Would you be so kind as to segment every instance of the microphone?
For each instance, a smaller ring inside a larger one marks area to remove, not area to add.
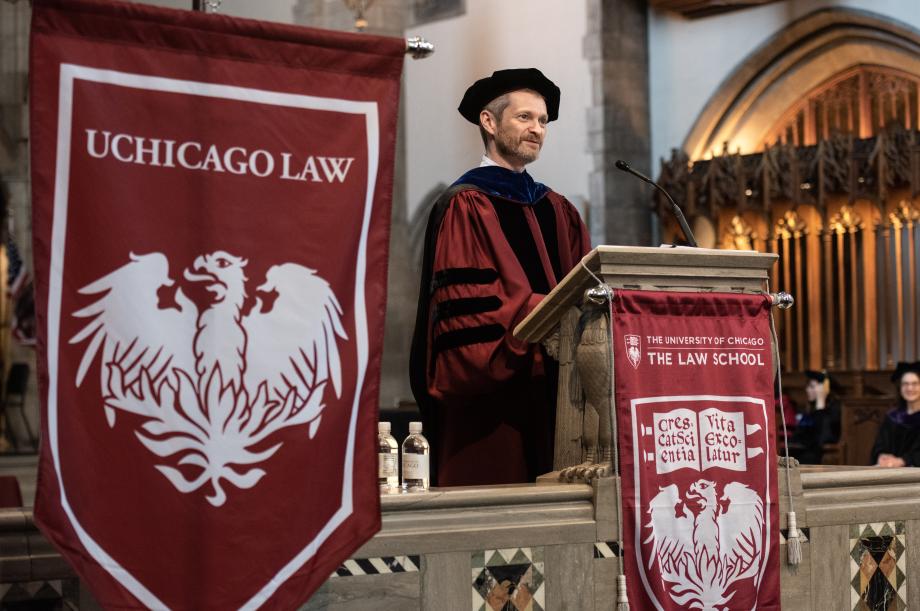
[[[650,178],[632,168],[624,160],[617,160],[615,163],[616,168],[630,174],[651,185],[663,193],[670,203],[672,212],[679,224],[688,244],[693,247],[699,247],[692,232],[688,225],[684,215],[678,205],[668,193],[667,191]]]

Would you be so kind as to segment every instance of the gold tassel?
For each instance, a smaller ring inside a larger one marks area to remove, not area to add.
[[[802,558],[802,552],[800,535],[797,527],[795,511],[790,511],[787,515],[788,534],[787,539],[787,552],[788,564],[793,566],[800,565]]]
[[[626,576],[622,574],[618,576],[618,580],[617,611],[629,611],[629,605],[626,586]]]

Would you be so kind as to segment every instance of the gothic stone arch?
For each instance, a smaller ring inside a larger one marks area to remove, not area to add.
[[[697,160],[729,143],[732,151],[739,149],[744,154],[761,150],[774,126],[804,94],[842,73],[863,65],[888,68],[920,77],[920,32],[906,25],[869,12],[850,9],[835,8],[818,10],[794,22],[773,36],[734,70],[713,95],[687,135],[682,147],[691,160]]]

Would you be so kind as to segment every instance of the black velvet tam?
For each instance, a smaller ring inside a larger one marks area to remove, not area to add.
[[[534,90],[543,96],[547,107],[548,121],[557,120],[561,94],[560,89],[539,70],[535,68],[496,70],[490,77],[483,78],[477,81],[467,89],[460,103],[458,110],[463,117],[473,124],[479,125],[479,115],[483,108],[494,99],[508,92],[525,89]]]
[[[895,369],[891,377],[892,382],[899,383],[902,376],[906,373],[912,372],[920,376],[920,361],[914,362],[898,362]]]
[[[822,384],[827,378],[828,380],[828,375],[826,371],[806,370],[804,373],[807,379],[816,381]]]

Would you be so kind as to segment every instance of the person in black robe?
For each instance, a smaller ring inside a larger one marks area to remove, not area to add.
[[[480,166],[465,173],[435,202],[427,226],[418,309],[410,360],[410,380],[432,447],[432,481],[439,486],[498,484],[532,481],[538,475],[552,470],[557,367],[540,346],[514,339],[513,329],[590,249],[588,233],[575,207],[559,194],[534,180],[523,168],[538,157],[546,132],[546,124],[558,117],[560,89],[536,69],[500,70],[469,87],[458,109],[463,117],[478,126],[486,149]]]
[[[920,466],[920,361],[911,363],[899,362],[891,379],[897,384],[899,395],[898,406],[888,414],[881,425],[873,448],[871,462],[876,465],[886,467]]]
[[[810,370],[805,372],[807,381],[805,391],[808,402],[805,410],[798,415],[790,452],[801,464],[822,464],[823,450],[824,445],[836,443],[840,437],[841,407],[834,383],[827,371],[814,371]]]

